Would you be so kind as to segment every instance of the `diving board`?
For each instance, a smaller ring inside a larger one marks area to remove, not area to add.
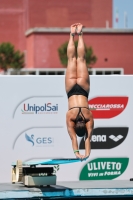
[[[78,158],[55,158],[53,159],[36,159],[28,161],[22,162],[22,165],[26,166],[30,166],[43,165],[55,165],[64,164],[68,164],[78,162],[84,161],[87,159],[82,159],[82,160]],[[17,163],[12,163],[12,166],[15,166],[16,164]]]

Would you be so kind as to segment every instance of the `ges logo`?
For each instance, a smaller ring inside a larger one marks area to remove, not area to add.
[[[55,140],[51,137],[35,137],[35,135],[33,134],[29,136],[26,132],[25,134],[25,138],[27,142],[28,141],[30,144],[31,142],[32,147],[35,146],[46,146],[53,145],[54,141]]]

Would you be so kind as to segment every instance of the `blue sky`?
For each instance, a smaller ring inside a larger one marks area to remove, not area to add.
[[[112,24],[113,28],[126,28],[130,29],[129,28],[133,29],[133,0],[113,0],[113,26]],[[118,13],[118,22],[116,22],[116,13]],[[125,19],[124,17],[125,15]]]

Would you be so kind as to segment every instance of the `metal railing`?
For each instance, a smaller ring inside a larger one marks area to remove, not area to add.
[[[15,70],[11,68],[10,70],[9,68],[6,74],[9,75],[65,75],[66,69],[67,68],[24,68],[18,71]],[[116,75],[114,74],[119,75],[123,75],[124,73],[124,69],[122,68],[95,68],[89,69],[88,67],[88,71],[90,75]]]

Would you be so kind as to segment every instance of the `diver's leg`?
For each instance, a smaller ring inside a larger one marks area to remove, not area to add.
[[[76,31],[77,24],[73,24],[72,26],[71,24],[71,31],[69,40],[67,48],[68,66],[67,64],[67,67],[65,77],[65,82],[66,92],[67,94],[76,83],[77,81],[76,77],[77,79],[77,69],[76,54],[74,40],[74,38]]]
[[[77,84],[79,84],[82,88],[88,92],[89,92],[90,86],[89,74],[88,69],[86,64],[85,53],[85,45],[83,39],[83,35],[82,31],[83,25],[79,23],[77,26],[77,33],[79,36],[77,51],[77,78]]]

